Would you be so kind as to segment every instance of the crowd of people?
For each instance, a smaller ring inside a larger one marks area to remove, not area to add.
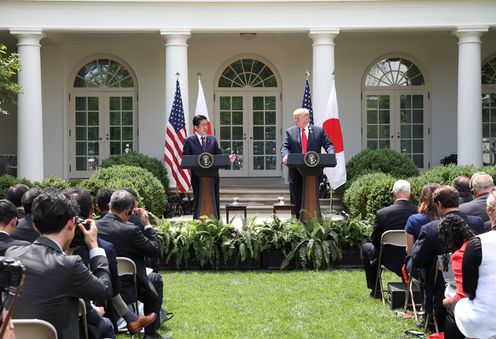
[[[410,272],[408,279],[414,278],[420,280],[422,299],[422,311],[425,315],[432,314],[437,323],[439,331],[444,331],[445,338],[491,338],[496,336],[496,322],[490,321],[496,314],[496,290],[492,285],[496,278],[496,231],[496,193],[492,176],[479,171],[470,177],[459,177],[454,179],[451,186],[431,183],[424,186],[420,194],[418,207],[410,203],[411,195],[410,183],[404,180],[396,181],[392,190],[393,204],[377,211],[372,234],[372,242],[363,244],[361,250],[362,263],[366,274],[367,287],[371,290],[371,296],[381,298],[382,292],[376,285],[381,237],[383,233],[389,230],[405,230],[406,253],[400,253],[402,247],[383,246],[382,264],[399,276],[404,278],[404,272]],[[453,279],[448,279],[442,270],[450,272]]]
[[[174,315],[163,310],[163,283],[161,275],[155,272],[148,273],[146,263],[160,256],[160,240],[151,224],[146,210],[138,207],[138,196],[134,190],[126,188],[116,190],[100,189],[95,198],[99,219],[93,220],[95,210],[92,197],[88,191],[77,187],[62,191],[51,188],[43,189],[29,189],[26,185],[19,184],[8,188],[6,199],[0,200],[0,255],[19,259],[26,268],[23,288],[17,297],[12,318],[46,320],[54,326],[60,338],[80,338],[84,332],[79,314],[79,299],[85,300],[87,331],[90,338],[115,338],[118,322],[122,317],[129,333],[136,334],[144,328],[145,338],[161,338],[159,331],[161,325]],[[118,276],[118,257],[130,258],[136,266],[137,292],[134,287],[134,279],[129,276]],[[136,296],[143,304],[144,316],[129,306],[135,301]]]

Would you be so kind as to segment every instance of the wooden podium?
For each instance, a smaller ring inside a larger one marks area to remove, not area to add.
[[[199,211],[198,216],[205,215],[219,220],[218,209],[216,205],[214,182],[214,177],[217,175],[220,168],[229,168],[230,166],[229,156],[225,154],[213,154],[206,152],[199,155],[184,155],[181,162],[181,168],[193,170],[200,180],[199,196],[194,198],[198,200]]]
[[[336,167],[336,159],[335,154],[330,154],[324,153],[320,154],[312,151],[304,154],[298,153],[292,153],[288,154],[287,165],[290,168],[297,168],[303,177],[302,190],[302,211],[300,214],[300,220],[304,221],[313,218],[321,218],[321,214],[319,198],[319,179],[323,174],[323,167]]]

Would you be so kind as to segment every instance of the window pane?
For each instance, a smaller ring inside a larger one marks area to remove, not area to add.
[[[76,170],[80,171],[84,171],[87,170],[87,166],[86,157],[76,157]]]
[[[86,142],[76,142],[76,155],[85,155],[87,154],[86,147]]]
[[[381,149],[390,148],[390,141],[388,140],[379,140],[379,148]]]
[[[368,110],[367,113],[367,123],[369,124],[373,123],[374,124],[378,123],[378,114],[377,110]]]
[[[256,125],[264,125],[264,113],[262,112],[253,112],[253,124]]]
[[[401,133],[400,131],[401,138],[411,138],[411,125],[401,125]]]
[[[258,141],[253,143],[253,151],[255,155],[263,155],[264,153],[264,142],[262,141]]]
[[[88,97],[88,110],[98,110],[99,108],[99,106],[98,97]]]
[[[121,124],[120,117],[120,112],[110,112],[110,124],[113,125],[119,125]]]
[[[378,126],[379,130],[379,138],[384,139],[388,139],[390,136],[390,126],[388,125],[380,125]]]
[[[127,141],[132,141],[133,139],[133,128],[131,127],[123,127],[122,130],[122,140]]]
[[[265,147],[265,154],[276,154],[276,143],[271,141],[267,141]]]
[[[401,110],[400,115],[400,123],[404,124],[405,123],[411,123],[411,111],[409,110]]]
[[[230,125],[231,123],[231,116],[230,112],[227,112],[223,111],[221,112],[220,113],[220,121],[221,125]]]
[[[264,140],[264,127],[253,127],[253,139],[256,140]]]
[[[378,108],[378,97],[376,96],[367,96],[367,108]]]
[[[265,124],[270,125],[275,125],[276,123],[276,112],[274,111],[269,111],[265,113]]]
[[[235,140],[242,140],[243,138],[243,127],[232,127],[232,139]]]
[[[230,104],[230,97],[225,96],[221,96],[220,99],[220,109],[223,110],[229,110],[231,105]]]
[[[423,125],[414,125],[412,126],[413,130],[413,138],[423,138]]]
[[[388,109],[390,108],[389,103],[389,96],[380,96],[379,99],[379,108],[384,109]]]
[[[401,153],[411,153],[411,141],[409,140],[401,140]]]
[[[112,155],[121,154],[121,143],[119,142],[110,142],[110,154]]]
[[[86,140],[86,128],[84,127],[76,127],[76,140]]]
[[[423,110],[413,110],[412,113],[413,119],[413,123],[423,123]]]
[[[412,158],[413,162],[415,163],[418,168],[423,168],[424,166],[423,155],[413,155]]]
[[[376,140],[367,140],[367,148],[372,149],[377,149],[378,147],[378,141]]]
[[[413,108],[423,108],[423,96],[421,95],[413,95]]]
[[[109,101],[110,110],[120,110],[121,108],[120,102],[120,98],[118,97],[111,97],[110,96]]]
[[[243,112],[232,112],[232,124],[235,125],[243,125]]]
[[[122,112],[122,125],[133,125],[133,112],[131,111],[126,111]]]
[[[267,96],[269,97],[265,97],[265,109],[268,110],[275,110],[276,108],[276,104],[275,97],[273,96]]]
[[[253,157],[253,169],[256,170],[263,170],[264,168],[264,157],[260,156],[257,156]]]
[[[368,125],[367,128],[367,137],[373,139],[374,137],[374,139],[378,137],[378,126],[376,125]]]
[[[224,140],[230,140],[231,138],[231,128],[229,127],[221,127],[220,130],[220,138]]]
[[[111,127],[110,130],[110,140],[120,140],[121,138],[121,128],[119,127]]]
[[[99,125],[99,112],[97,111],[91,111],[93,112],[88,112],[88,125],[94,125],[92,126]]]
[[[243,141],[236,141],[232,143],[233,147],[232,151],[236,154],[239,155],[243,155],[244,153]]]
[[[132,110],[133,108],[133,98],[131,97],[122,97],[122,110]]]
[[[232,109],[235,110],[242,110],[243,108],[243,97],[241,97],[235,96],[237,97],[232,97]]]
[[[413,153],[422,153],[424,152],[423,141],[424,140],[413,140]]]
[[[99,127],[89,127],[88,130],[88,140],[98,140],[99,138]]]
[[[267,170],[275,170],[276,168],[276,157],[274,156],[267,156],[269,157],[265,157],[266,161],[265,168]]]
[[[76,97],[76,110],[86,110],[86,98],[84,97]]]
[[[76,114],[76,125],[86,125],[86,112],[82,111],[77,111]]]
[[[253,97],[253,109],[256,110],[263,110],[264,108],[264,104],[263,100],[264,98],[259,96],[257,97]]]
[[[486,138],[490,137],[489,126],[491,126],[487,123],[483,123],[483,137]]]
[[[99,143],[97,142],[89,142],[88,145],[88,154],[91,155],[99,155]]]
[[[265,140],[275,140],[276,138],[276,131],[275,127],[266,127],[266,133]]]
[[[382,124],[389,124],[390,120],[389,121],[390,115],[390,114],[389,110],[380,110],[379,113],[379,123]]]

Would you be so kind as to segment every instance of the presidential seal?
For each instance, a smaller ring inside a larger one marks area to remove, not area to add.
[[[308,151],[304,156],[304,163],[309,167],[316,167],[320,162],[320,155],[317,153],[313,151]]]
[[[206,169],[211,168],[214,163],[214,158],[212,154],[207,152],[202,152],[198,157],[198,164],[201,168]]]

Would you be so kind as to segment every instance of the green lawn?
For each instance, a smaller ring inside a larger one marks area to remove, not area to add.
[[[332,270],[316,272],[312,271],[276,272],[259,271],[255,272],[167,272],[163,274],[164,282],[164,303],[176,316],[162,328],[162,333],[171,335],[175,338],[345,338],[400,338],[405,330],[416,328],[412,320],[404,320],[399,317],[379,300],[370,298],[365,285],[363,270]]]

